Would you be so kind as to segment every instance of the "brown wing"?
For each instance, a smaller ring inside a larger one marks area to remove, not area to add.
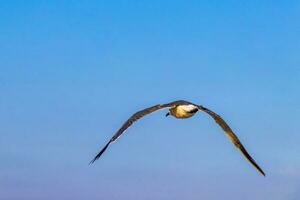
[[[174,106],[181,103],[184,103],[184,101],[176,101],[166,104],[159,104],[142,110],[137,112],[130,117],[115,134],[104,147],[96,156],[90,163],[91,164],[100,158],[100,157],[111,143],[118,139],[125,131],[127,129],[135,122],[141,118],[156,111],[166,108]]]
[[[199,110],[203,111],[210,115],[212,117],[213,117],[216,122],[217,123],[218,123],[225,132],[228,137],[231,141],[241,152],[254,167],[264,176],[265,176],[265,174],[255,161],[249,154],[242,144],[238,138],[234,133],[232,130],[224,120],[218,115],[212,111],[202,106],[198,106]]]

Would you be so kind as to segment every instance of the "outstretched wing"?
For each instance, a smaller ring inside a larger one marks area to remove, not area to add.
[[[137,112],[130,117],[115,134],[104,147],[96,156],[90,163],[91,164],[100,158],[100,157],[108,147],[111,143],[118,139],[125,131],[127,129],[135,122],[142,118],[143,117],[156,111],[166,108],[172,107],[177,105],[183,102],[184,101],[176,101],[166,104],[159,104],[142,110]]]
[[[234,133],[232,130],[224,120],[218,115],[212,111],[202,106],[198,106],[197,104],[198,109],[205,112],[211,116],[212,117],[213,117],[216,122],[217,123],[218,123],[225,132],[228,137],[231,141],[241,152],[254,167],[264,176],[265,176],[265,174],[255,161],[249,154],[242,144],[238,138]]]

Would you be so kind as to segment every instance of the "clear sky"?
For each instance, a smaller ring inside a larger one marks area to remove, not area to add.
[[[242,1],[238,0],[220,1],[160,1],[156,0],[150,1],[63,1],[63,0],[0,1],[0,153],[0,200],[38,200],[67,199],[74,200],[89,199],[130,200],[134,199],[145,200],[219,199],[244,200],[300,200],[300,135],[299,130],[300,108],[300,1]],[[128,130],[124,136],[110,147],[100,160],[90,167],[88,163],[127,118],[137,110],[159,103],[164,103],[178,99],[185,99],[205,106],[220,114],[232,127],[248,150],[268,175],[264,178],[249,164],[233,146],[222,131],[209,116],[201,113],[188,120],[177,120],[173,118],[165,118],[165,110],[145,118]]]

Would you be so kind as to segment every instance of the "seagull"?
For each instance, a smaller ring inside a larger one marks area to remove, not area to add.
[[[95,157],[90,163],[91,164],[98,160],[101,156],[106,150],[110,144],[114,142],[134,123],[143,117],[156,111],[164,109],[169,109],[169,112],[166,113],[166,117],[170,115],[178,119],[186,119],[191,117],[195,115],[198,111],[202,111],[206,113],[212,117],[215,121],[224,131],[228,137],[235,146],[256,169],[264,176],[266,176],[264,172],[255,161],[249,154],[238,138],[226,122],[217,114],[205,107],[183,100],[179,100],[170,103],[164,104],[159,104],[139,111],[132,115],[121,127],[102,149]]]

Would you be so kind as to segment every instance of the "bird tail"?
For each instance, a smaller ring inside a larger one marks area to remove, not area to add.
[[[89,164],[93,164],[96,160],[98,160],[108,147],[111,143],[112,141],[111,139],[102,149],[95,157]]]

